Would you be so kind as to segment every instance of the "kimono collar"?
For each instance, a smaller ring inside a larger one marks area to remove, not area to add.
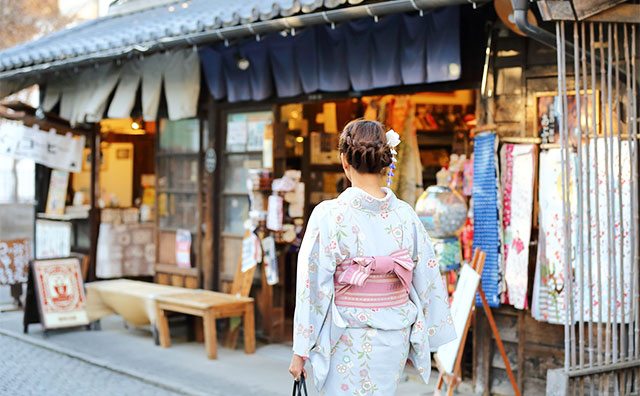
[[[338,201],[343,204],[345,204],[355,209],[373,212],[376,213],[385,212],[393,209],[397,203],[397,199],[394,193],[388,187],[381,187],[386,194],[386,196],[382,198],[376,198],[361,189],[357,187],[349,187],[338,197]]]

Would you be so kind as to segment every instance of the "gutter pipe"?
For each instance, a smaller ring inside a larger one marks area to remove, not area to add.
[[[527,13],[529,9],[528,0],[511,0],[511,2],[514,12],[515,23],[518,28],[529,37],[556,50],[557,47],[556,36],[548,31],[536,26],[530,24],[527,18]],[[573,46],[566,42],[567,50],[567,55],[572,54],[573,52]]]
[[[74,67],[132,57],[136,54],[148,54],[178,47],[194,46],[244,37],[255,36],[323,24],[334,24],[356,19],[370,17],[376,18],[391,14],[419,11],[424,12],[429,12],[442,7],[468,4],[481,5],[491,0],[391,0],[372,4],[346,7],[341,9],[318,12],[251,23],[173,37],[164,37],[156,41],[81,55],[70,58],[0,72],[0,79],[23,77],[35,73],[50,72],[70,67]]]

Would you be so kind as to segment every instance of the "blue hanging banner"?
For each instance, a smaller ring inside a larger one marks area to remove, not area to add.
[[[398,14],[380,18],[378,22],[371,18],[355,20],[334,27],[322,25],[312,26],[297,32],[296,36],[273,34],[258,42],[254,37],[228,47],[217,45],[201,49],[199,53],[208,88],[216,100],[226,97],[229,102],[248,101],[260,101],[275,94],[279,97],[291,97],[321,91],[329,92],[362,91],[394,86],[459,80],[461,73],[460,34],[460,11],[458,6],[441,9],[423,16]],[[239,59],[247,59],[248,63],[241,63]]]
[[[474,137],[473,182],[472,190],[474,223],[473,240],[473,249],[480,248],[486,255],[481,280],[481,284],[490,306],[499,307],[499,268],[500,254],[498,200],[498,184],[496,162],[496,135],[492,133],[487,135]],[[475,301],[477,306],[483,305],[478,294]]]

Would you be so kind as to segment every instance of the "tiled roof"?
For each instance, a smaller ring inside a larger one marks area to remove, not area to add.
[[[223,27],[227,27],[315,11],[321,8],[333,8],[347,4],[358,4],[364,0],[191,0],[178,2],[125,14],[108,16],[89,21],[81,24],[5,50],[0,52],[0,72],[8,71],[73,58],[78,60],[115,52],[123,54],[137,49],[143,51],[149,46],[157,44],[167,38],[177,38],[191,34],[210,31]]]

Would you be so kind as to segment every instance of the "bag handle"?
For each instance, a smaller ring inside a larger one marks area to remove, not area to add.
[[[305,378],[302,374],[299,381],[298,380],[294,380],[292,395],[293,396],[308,396],[308,393],[306,385]],[[304,395],[302,391],[302,390],[304,389]],[[297,393],[296,391],[297,388]]]

